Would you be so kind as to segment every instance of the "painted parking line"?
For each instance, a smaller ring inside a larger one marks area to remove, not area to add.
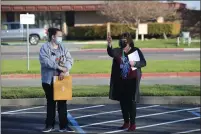
[[[7,115],[5,114],[9,115],[20,114],[43,114],[47,112],[12,112],[10,113],[2,113],[2,115]]]
[[[191,111],[192,114],[196,116],[200,117],[200,114],[194,111]]]
[[[45,107],[43,106],[37,106],[39,107],[34,107],[23,109],[15,110],[11,111],[3,112],[0,114],[5,114],[17,112],[29,110],[41,108]]]
[[[106,105],[94,105],[96,106],[91,106],[87,107],[79,108],[67,110],[68,111],[74,111],[88,109],[100,107],[104,107]]]
[[[85,134],[85,131],[78,125],[77,121],[73,118],[69,112],[67,112],[67,118],[70,122],[72,125],[72,127],[74,127],[78,133]]]
[[[198,109],[201,107],[197,107],[195,108],[190,108],[186,109],[176,110],[171,111],[163,112],[152,114],[144,115],[135,117],[137,118],[135,119],[141,118],[153,116],[167,114],[180,112],[184,111],[188,111]],[[82,128],[92,126],[105,124],[115,122],[123,121],[123,119],[119,119],[115,120],[107,121],[104,122],[94,123],[86,125],[80,126]]]
[[[89,117],[95,116],[99,115],[110,114],[118,112],[121,112],[121,110],[117,110],[113,111],[103,112],[95,114],[86,115],[75,117],[75,119],[77,119]],[[153,106],[140,107],[136,109],[143,109],[157,107],[161,105],[151,105]]]
[[[177,120],[166,122],[155,124],[145,126],[139,127],[135,128],[137,129],[140,129],[152,127],[158,126],[171,124],[181,122],[193,120],[200,119],[200,117],[195,117],[193,118],[189,118],[185,119]],[[113,133],[122,132],[126,130],[119,130],[115,131],[105,132],[106,133]]]
[[[180,132],[175,133],[177,134],[182,134],[186,133],[199,132],[201,130],[199,129],[196,129],[192,130]]]
[[[42,106],[40,107],[36,107],[24,109],[17,110],[0,113],[3,114],[46,114],[46,112],[19,112],[21,111],[30,110],[44,107],[46,106]],[[76,111],[81,110],[94,108],[106,106],[104,105],[96,105],[94,106],[85,107],[81,108],[78,108],[67,110],[68,112],[72,111]]]

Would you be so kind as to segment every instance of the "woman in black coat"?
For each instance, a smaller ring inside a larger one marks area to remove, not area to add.
[[[110,85],[109,99],[114,100],[120,101],[120,103],[121,109],[124,121],[124,122],[123,126],[119,128],[122,129],[127,129],[128,127],[128,131],[134,131],[136,128],[135,122],[136,114],[136,103],[139,102],[139,88],[141,76],[141,68],[146,66],[146,61],[142,53],[139,48],[134,47],[133,39],[129,33],[123,33],[120,38],[119,43],[120,48],[112,48],[111,40],[112,42],[112,40],[110,36],[108,36],[108,44],[107,51],[109,56],[113,58],[112,70],[111,74]],[[128,55],[137,51],[140,59],[140,61],[129,61]],[[134,70],[133,71],[133,67],[138,68]]]

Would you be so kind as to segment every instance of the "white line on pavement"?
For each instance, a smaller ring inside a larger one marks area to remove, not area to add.
[[[196,129],[192,130],[180,132],[176,132],[179,134],[188,133],[200,131],[200,129]]]
[[[170,111],[158,113],[145,115],[135,117],[137,118],[135,119],[140,118],[148,117],[152,116],[161,115],[165,114],[174,113],[185,111],[194,110],[194,109],[198,109],[201,107],[198,107],[194,108],[184,109],[178,110]],[[118,122],[123,120],[124,119],[120,119],[116,120],[106,121],[104,122],[94,123],[86,125],[80,126],[81,127],[86,127],[98,125],[109,123],[114,122]]]
[[[16,110],[4,112],[0,113],[2,114],[6,114],[16,112],[24,111],[33,109],[42,108],[45,106],[37,106],[39,107],[35,107],[23,109]]]
[[[19,112],[22,111],[34,109],[39,108],[45,107],[43,106],[39,106],[41,107],[36,107],[25,109],[23,109],[11,111],[0,113],[3,114],[38,114],[47,113],[45,112]],[[73,111],[81,110],[93,108],[102,107],[106,105],[96,105],[94,106],[86,107],[73,109],[67,110],[68,112]]]
[[[192,120],[198,119],[201,117],[193,117],[195,118],[190,118],[178,120],[171,121],[162,123],[154,124],[140,127],[135,128],[137,129],[140,129],[152,127],[164,125],[176,123],[181,122]],[[113,133],[122,132],[126,130],[119,130],[115,131],[105,132],[106,133]]]
[[[121,112],[121,110],[115,110],[117,111],[112,111],[99,113],[95,114],[85,115],[77,117],[73,117],[76,119],[78,119],[88,117],[96,116],[97,115],[110,114],[117,112]],[[148,108],[157,107],[161,105],[151,105],[153,106],[140,107],[136,109],[143,109]]]
[[[45,114],[47,112],[12,112],[10,113],[2,113],[2,115],[8,114],[7,115],[20,114]]]
[[[94,108],[106,106],[104,105],[96,105],[94,106],[86,107],[73,109],[67,110],[68,111],[74,111],[81,110]]]

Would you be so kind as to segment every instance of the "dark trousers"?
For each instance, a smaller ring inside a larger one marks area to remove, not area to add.
[[[131,79],[129,80],[122,80],[122,90],[121,94],[120,103],[122,113],[124,121],[124,122],[129,123],[130,121],[130,124],[135,124],[136,114],[136,104],[135,99],[136,83],[136,79]]]
[[[46,127],[50,127],[50,126],[54,127],[55,123],[55,116],[56,112],[55,108],[56,106],[56,102],[57,102],[57,108],[59,116],[59,123],[60,129],[62,129],[66,127],[68,123],[67,116],[67,108],[66,101],[64,100],[58,101],[54,101],[53,98],[53,84],[50,85],[46,83],[42,83],[42,86],[44,90],[46,96],[47,102],[47,106],[46,113],[47,111],[46,119],[45,124],[46,122]]]

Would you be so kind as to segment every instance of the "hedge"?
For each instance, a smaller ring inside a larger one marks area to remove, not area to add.
[[[105,23],[104,25],[100,26],[95,26],[97,25],[91,26],[85,26],[69,27],[68,31],[69,35],[66,37],[69,39],[105,39],[106,37],[107,27]],[[174,36],[179,34],[180,33],[180,29],[181,27],[179,23],[162,23],[164,24],[156,23],[148,23],[148,35],[145,36],[156,36],[156,37],[160,36],[164,33],[166,33],[168,35]],[[126,32],[130,32],[134,37],[135,35],[135,30],[130,29],[127,25],[123,24],[113,23],[111,25],[111,36],[114,37],[118,37],[121,33]]]
[[[162,35],[164,33],[171,35],[178,35],[180,32],[180,28],[181,28],[179,23],[165,23],[161,24],[157,23],[149,23],[148,26],[148,33],[151,35]]]

